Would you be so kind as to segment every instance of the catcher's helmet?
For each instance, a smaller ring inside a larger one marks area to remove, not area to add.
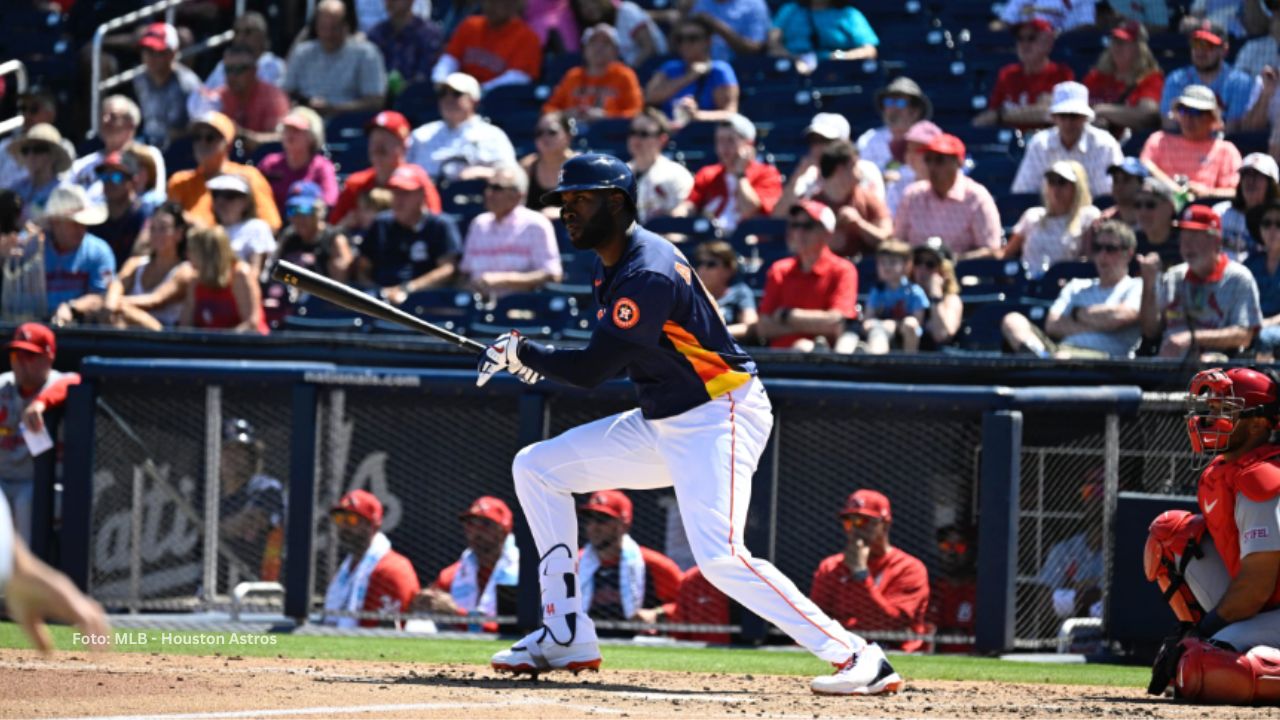
[[[636,197],[636,183],[634,175],[626,163],[610,155],[598,153],[588,153],[571,158],[563,164],[556,187],[541,196],[541,200],[544,204],[557,206],[562,204],[561,193],[578,191],[615,189],[625,193],[634,208]]]
[[[1214,454],[1227,450],[1228,440],[1240,418],[1262,416],[1275,422],[1278,409],[1277,404],[1280,389],[1271,375],[1249,368],[1216,368],[1198,372],[1191,380],[1187,398],[1187,426],[1193,450],[1198,453]]]

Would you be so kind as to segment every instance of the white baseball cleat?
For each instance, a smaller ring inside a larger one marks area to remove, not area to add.
[[[511,648],[496,653],[491,660],[491,666],[495,671],[536,676],[543,673],[562,670],[577,673],[584,670],[598,671],[603,658],[595,641],[572,644],[567,646],[557,643],[545,629],[541,628],[514,644]]]
[[[856,653],[843,663],[836,665],[836,670],[832,675],[817,677],[811,683],[811,689],[814,694],[835,695],[876,695],[897,693],[905,686],[905,682],[894,670],[880,647],[876,644],[868,644],[860,652]]]

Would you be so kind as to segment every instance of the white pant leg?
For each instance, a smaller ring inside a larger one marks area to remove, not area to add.
[[[34,480],[16,480],[2,479],[0,483],[0,488],[9,502],[12,516],[14,531],[29,547],[31,543],[33,506],[34,498]]]
[[[846,661],[864,643],[832,620],[767,560],[753,558],[743,543],[743,530],[747,517],[754,472],[770,434],[773,418],[770,403],[759,380],[754,380],[746,386],[675,417],[652,421],[660,436],[660,448],[670,470],[684,524],[695,559],[706,578],[728,596],[776,626],[823,660],[836,663]]]

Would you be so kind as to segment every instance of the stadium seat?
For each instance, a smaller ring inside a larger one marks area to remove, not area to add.
[[[368,166],[366,125],[373,116],[373,113],[362,111],[343,113],[330,117],[326,123],[326,139],[328,155],[340,173],[349,174],[354,171]]]
[[[423,81],[407,86],[393,100],[392,107],[409,119],[411,124],[416,127],[439,118],[438,104],[433,84],[429,81]]]
[[[465,334],[476,312],[476,302],[475,295],[469,291],[453,289],[432,289],[414,292],[401,304],[400,309],[414,316],[456,333]],[[392,333],[411,332],[402,326],[381,320],[373,320],[372,325],[374,331]]]
[[[486,92],[482,98],[479,109],[480,114],[493,118],[502,119],[511,113],[534,111],[540,113],[542,105],[545,101],[545,97],[539,97],[539,86],[528,84],[514,84],[496,87]]]
[[[369,321],[361,315],[311,295],[306,295],[294,304],[292,313],[280,318],[280,326],[287,330],[307,330],[321,332],[362,332],[368,329]]]
[[[626,149],[631,120],[627,118],[604,118],[593,120],[579,127],[579,133],[575,142],[581,151],[605,152],[620,157],[627,157]]]
[[[171,177],[176,171],[195,168],[197,164],[194,155],[194,143],[191,136],[187,135],[174,140],[162,151],[167,174]]]
[[[502,298],[496,302],[492,308],[479,310],[470,326],[471,334],[483,337],[496,336],[515,329],[527,337],[545,339],[559,337],[565,328],[577,324],[578,311],[576,300],[570,296],[548,293],[516,293]]]
[[[645,223],[646,229],[661,235],[668,235],[672,234],[685,236],[688,242],[694,243],[719,237],[719,231],[709,219],[701,216],[691,216],[689,217],[667,217],[651,219]]]
[[[250,154],[248,160],[249,164],[256,165],[260,163],[264,158],[270,154],[283,151],[283,145],[279,142],[268,142],[260,145]]]
[[[1050,302],[1057,298],[1062,289],[1068,281],[1075,279],[1089,279],[1098,277],[1096,267],[1092,262],[1084,261],[1061,261],[1050,266],[1043,276],[1030,282],[1027,289],[1027,297]]]
[[[1008,187],[1012,182],[1011,176],[1008,183],[1003,187],[988,187],[996,201],[997,208],[1002,224],[1006,227],[1011,227],[1016,224],[1025,212],[1030,208],[1044,205],[1040,193],[1012,193],[1008,191]]]
[[[990,302],[1000,300],[1016,300],[1023,295],[1027,283],[1025,272],[1017,260],[1002,260],[991,258],[960,260],[955,267],[956,276],[961,288],[961,295],[966,304],[976,302]]]
[[[1043,326],[1047,308],[1041,305],[1012,302],[995,302],[981,305],[964,321],[957,335],[957,344],[962,350],[999,352],[1004,344],[1001,325],[1004,316],[1011,312],[1022,312],[1038,326]]]
[[[762,54],[760,55],[745,55],[734,58],[733,67],[740,84],[743,88],[764,85],[799,88],[807,82],[805,76],[801,75],[790,58]]]
[[[728,241],[740,258],[740,272],[747,283],[753,287],[763,287],[765,274],[770,266],[779,259],[789,256],[790,251],[786,242],[787,218],[753,218],[739,224]]]
[[[575,251],[561,254],[562,278],[560,282],[546,284],[546,291],[565,295],[570,295],[581,298],[590,298],[592,294],[592,283],[597,255],[592,251]]]
[[[1226,135],[1225,139],[1235,145],[1242,156],[1252,153],[1267,153],[1270,135],[1270,130],[1250,131],[1236,132]]]
[[[475,179],[473,180],[454,180],[441,183],[438,188],[443,212],[472,218],[484,211],[484,195],[487,179]]]
[[[810,77],[810,84],[816,88],[854,84],[869,81],[876,85],[882,78],[881,65],[875,60],[846,60],[830,58],[820,61]]]

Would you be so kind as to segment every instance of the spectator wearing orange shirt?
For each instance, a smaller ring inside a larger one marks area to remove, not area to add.
[[[612,26],[601,23],[587,29],[582,36],[584,64],[570,70],[556,87],[551,97],[543,106],[543,112],[562,111],[579,120],[590,120],[604,117],[617,118],[631,118],[644,107],[643,95],[634,71],[619,61],[619,46],[617,32]]]
[[[208,112],[192,123],[193,149],[197,165],[195,169],[181,171],[173,174],[168,185],[168,198],[182,205],[193,221],[209,226],[217,225],[213,212],[212,196],[206,185],[207,180],[226,174],[241,176],[248,182],[257,216],[278,232],[282,223],[270,184],[256,168],[230,161],[227,154],[236,135],[235,123],[221,112]]]
[[[816,605],[846,627],[861,634],[888,631],[923,633],[930,592],[927,571],[919,559],[891,545],[888,537],[892,519],[890,502],[886,496],[874,490],[860,489],[849,496],[840,516],[847,540],[845,549],[823,560],[814,575],[810,596]],[[917,639],[902,641],[898,647],[907,652],[919,649],[924,642]]]
[[[520,16],[520,0],[482,0],[482,15],[467,18],[460,23],[449,40],[443,53],[433,69],[432,80],[439,85],[452,73],[461,72],[476,78],[485,91],[503,85],[532,83],[540,76],[542,47],[537,35]]]

